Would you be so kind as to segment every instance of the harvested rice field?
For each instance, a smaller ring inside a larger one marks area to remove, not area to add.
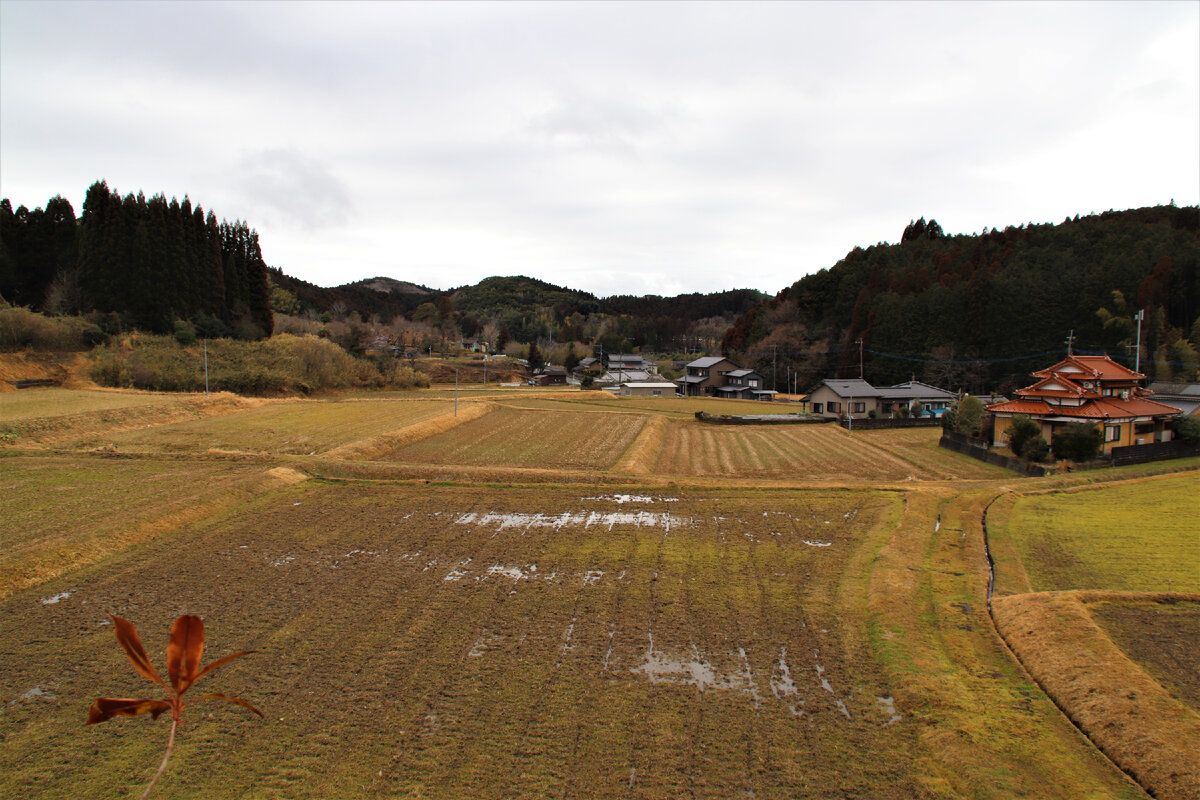
[[[563,469],[609,469],[635,439],[647,419],[644,415],[575,412],[555,414],[526,410],[502,408],[489,414],[457,426],[442,434],[423,439],[378,456],[376,460],[426,464],[453,464],[473,466],[503,465]]]
[[[745,477],[822,481],[849,479],[887,481],[933,480],[954,477],[995,477],[995,468],[947,453],[948,458],[931,458],[913,445],[914,437],[894,437],[897,431],[887,431],[888,437],[848,432],[835,425],[757,426],[720,426],[689,420],[672,422],[656,466],[658,473],[715,477],[725,475]],[[924,440],[936,442],[936,432],[921,429]],[[879,445],[896,438],[896,444],[886,448]]]
[[[222,671],[221,681],[269,710],[268,721],[248,720],[222,708],[196,718],[178,755],[179,769],[160,796],[341,796],[520,797],[831,796],[917,797],[925,794],[910,767],[917,734],[857,631],[842,622],[835,594],[851,555],[893,509],[899,498],[877,493],[830,493],[637,496],[560,490],[479,492],[468,488],[355,488],[305,484],[277,494],[233,518],[194,526],[186,537],[164,537],[102,567],[84,569],[5,604],[0,613],[0,643],[11,656],[0,665],[0,683],[6,696],[40,691],[8,708],[0,771],[11,791],[43,797],[109,797],[126,793],[162,743],[147,718],[81,730],[78,704],[41,700],[143,690],[115,645],[105,611],[136,620],[159,659],[169,617],[187,611],[209,620],[212,653],[256,647],[264,651]]]
[[[110,612],[132,620],[161,672],[170,621],[183,612],[201,615],[209,634],[205,661],[245,649],[260,651],[224,666],[196,691],[241,695],[265,711],[265,719],[212,700],[188,709],[168,769],[152,795],[161,798],[1068,798],[1165,798],[1192,779],[1182,745],[1153,760],[1101,733],[1106,756],[1057,707],[1103,732],[1136,720],[1174,720],[1145,734],[1182,743],[1194,707],[1190,634],[1200,596],[1186,592],[1189,526],[1196,471],[1157,477],[1151,467],[1029,480],[936,447],[936,429],[847,432],[831,425],[721,427],[696,422],[695,410],[719,413],[711,402],[503,389],[456,395],[444,389],[319,400],[276,400],[44,390],[0,394],[0,398],[0,797],[94,798],[139,797],[161,759],[169,722],[147,716],[83,725],[95,697],[153,696],[155,687],[134,673],[113,635]],[[1064,673],[1048,655],[1085,651],[1088,666],[1060,688],[1029,676]],[[1008,645],[996,632],[987,596],[989,554],[997,565],[999,619],[1012,631]],[[1089,574],[1132,595],[1054,593]],[[1098,556],[1069,527],[1080,520],[1105,533]],[[1167,574],[1177,592],[1150,598],[1131,590]],[[1111,674],[1094,668],[1099,662],[1141,665]],[[1029,543],[1058,538],[1064,557]],[[730,401],[724,413],[752,413],[751,403]],[[1114,690],[1137,678],[1137,700]],[[1132,517],[1155,522],[1127,535]]]
[[[371,401],[321,401],[299,400],[274,401],[231,415],[186,421],[170,425],[145,428],[107,437],[121,451],[150,452],[204,452],[209,450],[235,452],[312,455],[453,412],[453,401],[398,399]]]

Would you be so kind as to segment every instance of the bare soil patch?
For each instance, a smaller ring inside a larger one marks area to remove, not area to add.
[[[1127,602],[1099,602],[1089,604],[1088,608],[1093,618],[1121,650],[1150,674],[1174,697],[1200,712],[1200,603],[1183,601],[1149,603]]]

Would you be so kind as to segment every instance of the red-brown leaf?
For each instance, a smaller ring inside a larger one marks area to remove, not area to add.
[[[218,693],[209,693],[198,699],[218,699],[247,708],[261,717],[266,717],[263,713],[253,705],[247,701],[243,699]]]
[[[193,678],[192,683],[195,683],[205,676],[231,661],[246,655],[259,652],[258,650],[252,650],[234,653],[227,655],[212,662],[206,666]]]
[[[175,620],[172,627],[167,652],[168,674],[177,695],[181,696],[198,677],[204,643],[204,627],[200,617],[192,615],[182,615]]]
[[[103,722],[115,716],[135,716],[148,712],[156,719],[159,715],[171,709],[170,703],[164,700],[149,699],[97,698],[90,708],[87,724],[94,724]]]
[[[166,686],[153,667],[141,643],[135,626],[126,620],[114,615],[109,615],[113,621],[115,633],[121,645],[135,669],[146,678],[160,685]]]

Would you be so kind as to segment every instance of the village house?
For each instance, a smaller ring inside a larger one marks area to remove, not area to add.
[[[533,378],[535,384],[539,386],[567,385],[567,372],[565,368],[557,365],[546,365],[535,371]]]
[[[888,417],[919,413],[928,416],[940,417],[957,397],[955,393],[914,380],[888,387],[875,387],[863,379],[826,379],[807,398],[812,414],[837,419],[851,418]]]
[[[750,369],[736,369],[726,373],[726,385],[716,387],[717,396],[729,399],[773,400],[776,392],[765,388],[766,382],[762,375]]]
[[[1154,400],[1173,407],[1179,409],[1183,416],[1200,416],[1200,384],[1194,383],[1156,382],[1150,383],[1149,388]]]
[[[681,396],[715,396],[717,388],[726,385],[728,373],[742,369],[738,365],[721,356],[707,356],[695,360],[686,364],[686,374],[676,380]]]
[[[881,416],[896,416],[902,408],[907,408],[909,413],[918,412],[939,418],[957,398],[956,393],[914,380],[878,389],[881,393],[880,412]]]
[[[1015,415],[1024,415],[1039,423],[1044,440],[1052,444],[1054,434],[1069,424],[1094,423],[1102,426],[1104,434],[1103,452],[1108,452],[1117,447],[1171,440],[1171,432],[1166,424],[1169,419],[1180,414],[1180,409],[1151,399],[1142,384],[1146,376],[1122,366],[1107,356],[1068,355],[1066,359],[1046,369],[1033,373],[1036,383],[1015,392],[1016,399],[986,406],[995,417],[993,445],[1006,446],[1008,433]]]
[[[878,415],[881,396],[880,392],[863,379],[825,379],[808,395],[808,402],[812,414],[837,419],[849,417],[854,418],[866,418],[873,412]]]
[[[643,382],[627,382],[620,385],[620,396],[647,396],[658,397],[662,396],[673,397],[677,394],[675,383],[663,381],[647,381]]]

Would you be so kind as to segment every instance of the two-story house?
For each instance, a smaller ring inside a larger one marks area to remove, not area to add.
[[[1180,409],[1150,399],[1142,384],[1146,376],[1117,363],[1107,356],[1068,355],[1066,359],[1048,368],[1031,374],[1038,382],[1015,392],[1016,399],[986,406],[995,417],[993,445],[1005,446],[1014,415],[1025,415],[1040,424],[1044,440],[1052,444],[1055,432],[1070,424],[1093,423],[1103,426],[1105,453],[1116,447],[1170,440],[1171,430],[1165,425],[1169,419],[1180,414]]]
[[[710,356],[697,359],[687,364],[685,374],[676,380],[681,396],[715,396],[717,388],[726,384],[728,374],[741,369],[738,365],[721,356]]]
[[[732,399],[773,400],[776,391],[765,388],[767,383],[762,375],[750,369],[736,369],[725,373],[726,385],[716,387],[716,396]]]

